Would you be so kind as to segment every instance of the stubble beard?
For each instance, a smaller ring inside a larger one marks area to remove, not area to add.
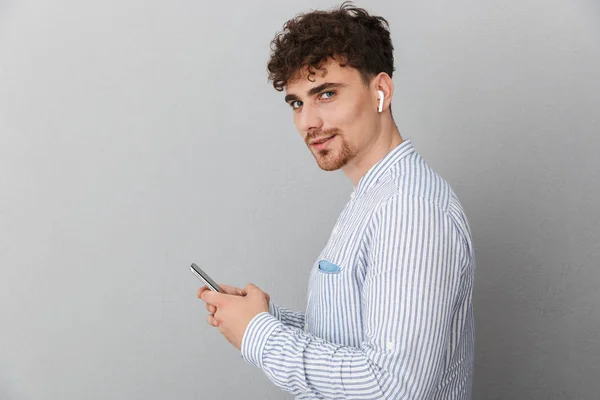
[[[355,152],[352,146],[347,142],[343,136],[336,132],[336,137],[332,140],[339,142],[328,148],[320,150],[311,150],[318,165],[323,171],[335,171],[345,166],[355,156]]]

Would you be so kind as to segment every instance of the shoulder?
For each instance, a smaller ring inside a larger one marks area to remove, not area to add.
[[[450,209],[451,202],[457,199],[449,183],[430,167],[428,163],[417,152],[413,152],[391,167],[386,175],[379,183],[373,195],[373,211],[380,212],[390,208],[390,204],[397,203],[408,207],[422,203],[428,203],[444,212]]]
[[[423,158],[418,152],[413,152],[390,170],[390,183],[393,183],[395,190],[394,196],[408,198],[417,198],[436,206],[445,212],[449,209],[449,205],[452,200],[453,191],[449,183],[434,170]]]
[[[471,240],[468,222],[463,208],[458,197],[449,183],[428,164],[418,152],[413,152],[391,168],[386,176],[378,186],[373,203],[371,226],[387,222],[394,221],[404,224],[447,223],[470,245]]]

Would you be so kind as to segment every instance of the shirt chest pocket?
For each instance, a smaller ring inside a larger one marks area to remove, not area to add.
[[[330,258],[320,258],[317,262],[314,268],[313,277],[313,286],[316,297],[314,300],[322,307],[331,311],[335,310],[342,299],[344,293],[347,289],[348,284],[347,280],[348,270],[348,266],[337,260]]]
[[[317,267],[318,271],[322,273],[331,274],[338,274],[342,271],[340,266],[329,261],[325,259],[323,259],[318,262]]]

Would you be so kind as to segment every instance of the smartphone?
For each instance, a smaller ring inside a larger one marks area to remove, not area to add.
[[[199,267],[194,263],[192,263],[190,267],[190,269],[199,279],[203,281],[206,286],[210,289],[217,292],[222,292],[222,290],[214,280],[213,280]]]

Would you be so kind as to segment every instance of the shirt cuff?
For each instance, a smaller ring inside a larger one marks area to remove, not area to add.
[[[270,301],[269,304],[269,313],[275,317],[276,319],[281,320],[281,317],[279,309],[274,303]]]
[[[241,355],[248,363],[262,369],[263,365],[263,355],[264,349],[268,340],[271,335],[279,326],[283,325],[278,319],[269,313],[265,312],[261,312],[254,317],[250,322],[243,336],[241,346]]]

